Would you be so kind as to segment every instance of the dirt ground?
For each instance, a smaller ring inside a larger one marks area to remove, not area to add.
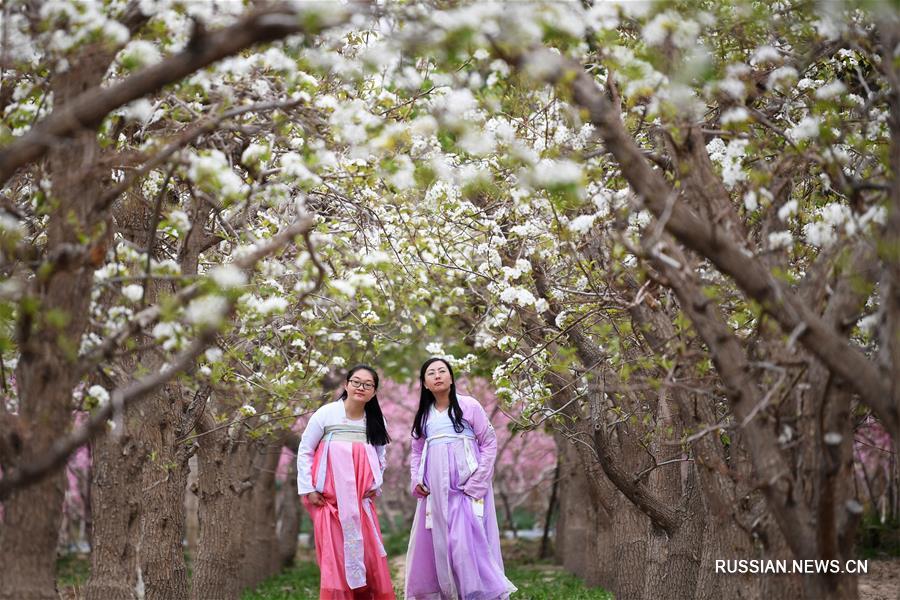
[[[859,600],[900,600],[900,560],[890,560],[870,559],[868,563],[868,574],[859,577]]]

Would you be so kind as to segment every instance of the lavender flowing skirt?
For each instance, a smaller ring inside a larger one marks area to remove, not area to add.
[[[419,498],[410,539],[406,568],[406,599],[413,600],[498,600],[507,598],[516,588],[504,575],[499,539],[499,535],[492,489],[484,499],[484,517],[476,517],[471,499],[460,489],[467,471],[462,440],[447,444],[435,445],[429,448],[425,470],[425,483],[432,494],[432,529],[425,529],[426,501]]]

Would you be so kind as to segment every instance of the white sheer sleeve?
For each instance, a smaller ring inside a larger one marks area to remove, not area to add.
[[[298,494],[303,495],[316,491],[313,481],[312,467],[314,455],[317,447],[324,434],[324,416],[321,408],[314,413],[303,432],[297,453],[297,474]]]

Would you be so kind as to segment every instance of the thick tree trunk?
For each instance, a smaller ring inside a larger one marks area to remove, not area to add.
[[[183,548],[185,529],[184,499],[189,453],[177,440],[186,435],[185,427],[190,427],[185,416],[186,405],[180,384],[169,384],[156,390],[139,405],[127,410],[125,431],[120,440],[113,438],[102,440],[97,445],[105,451],[94,457],[95,466],[104,473],[97,486],[102,495],[95,502],[97,520],[103,522],[94,536],[95,543],[101,550],[92,559],[97,574],[91,579],[92,597],[103,598],[107,590],[117,590],[127,598],[127,590],[135,590],[139,598],[176,600],[188,598],[188,580]],[[117,207],[117,222],[130,240],[140,247],[150,247],[155,220],[148,203],[134,193],[129,193]],[[161,367],[159,355],[149,352],[141,352],[116,362],[117,385],[130,383],[138,366],[153,370]],[[145,287],[145,300],[149,303],[157,302],[161,286],[151,280]],[[144,339],[137,342],[151,346],[152,341]]]
[[[791,561],[796,558],[782,532],[762,498],[758,498],[756,513],[762,516],[756,531],[762,543],[762,559],[783,559]],[[762,598],[805,598],[809,600],[819,600],[814,597],[806,598],[803,591],[803,583],[799,575],[793,574],[781,574],[777,576],[759,577]]]
[[[152,459],[145,462],[142,474],[140,540],[139,562],[146,600],[179,600],[188,598],[189,587],[183,545],[185,534],[185,520],[184,499],[187,477],[187,455],[175,442],[180,432],[172,423],[181,423],[184,403],[179,386],[169,385],[159,390],[141,405],[143,427],[140,435]]]
[[[247,545],[247,554],[243,563],[242,588],[253,587],[266,578],[277,573],[280,568],[278,541],[276,530],[275,491],[275,473],[280,455],[281,444],[268,439],[262,439],[255,442],[254,470],[252,487],[248,494],[249,506],[247,525],[249,529],[245,534]]]
[[[716,573],[716,560],[732,560],[758,558],[756,551],[751,544],[746,544],[750,536],[731,518],[720,520],[707,518],[703,535],[702,554],[695,595],[696,600],[718,600],[722,598],[728,598],[736,600],[761,600],[760,579],[759,575],[741,574]]]
[[[695,598],[702,559],[706,517],[702,509],[700,490],[692,467],[683,493],[688,499],[688,514],[677,530],[667,538],[663,532],[651,529],[651,548],[649,566],[654,564],[653,556],[662,556],[658,571],[648,568],[647,579],[644,597],[650,599],[673,598]],[[678,483],[671,481],[672,477],[663,477],[659,484],[661,495],[669,496],[670,500],[677,503],[681,498],[675,498],[673,492],[681,496],[682,488]],[[668,465],[671,474],[677,475],[678,468]]]
[[[249,513],[243,512],[241,498],[250,494],[250,477],[253,456],[247,444],[229,437],[229,428],[218,428],[211,418],[201,421],[198,454],[199,542],[193,565],[192,599],[199,600],[214,598],[224,600],[239,599],[241,588],[241,569],[247,548],[243,536]]]
[[[135,544],[138,540],[140,503],[140,469],[145,458],[137,449],[130,436],[126,434],[121,437],[106,436],[95,439],[92,443],[92,509],[95,516],[92,536],[91,573],[85,591],[85,600],[131,600],[137,597],[138,570]]]
[[[649,518],[633,505],[630,501],[620,494],[613,512],[615,517],[612,523],[612,536],[613,554],[615,558],[615,575],[611,589],[616,598],[643,599],[649,558],[650,525]]]
[[[583,464],[569,441],[561,436],[557,436],[557,446],[560,459],[560,471],[558,499],[559,513],[556,526],[555,553],[557,559],[566,570],[585,580],[588,585],[601,585],[608,588],[612,580],[613,568],[609,560],[611,547],[609,522],[600,515],[601,509],[592,500]]]
[[[108,436],[94,443],[95,474],[93,490],[95,521],[92,560],[92,575],[87,587],[89,597],[98,599],[112,597],[121,598],[176,599],[187,598],[188,582],[183,550],[184,528],[184,491],[186,479],[186,454],[176,450],[175,432],[166,425],[174,418],[172,410],[180,411],[181,402],[177,390],[167,385],[137,408],[129,411],[127,433],[120,438]]]
[[[57,437],[69,429],[75,380],[72,359],[87,325],[94,264],[76,259],[76,265],[58,267],[52,263],[50,271],[35,280],[29,292],[39,304],[34,314],[23,310],[19,318],[17,334],[20,354],[16,372],[18,391],[18,420],[27,433],[27,448],[15,459],[25,462],[48,451]],[[31,600],[56,599],[55,562],[66,480],[61,471],[14,493],[4,504],[5,517],[0,534],[0,599]],[[47,232],[47,257],[64,248],[83,247],[85,235],[103,237],[102,225],[91,204],[99,194],[100,178],[93,171],[99,149],[96,132],[85,127],[71,138],[58,140],[48,152],[48,171],[52,180],[53,202],[59,205],[50,215]],[[98,84],[112,57],[99,46],[85,48],[80,60],[67,72],[53,80],[55,108],[63,106],[83,90]],[[98,245],[101,256],[106,249]]]
[[[61,523],[65,481],[64,473],[60,473],[15,494],[4,505],[3,527],[0,531],[0,600],[56,600],[58,596],[55,578],[56,546]],[[61,430],[66,424],[58,422],[59,429],[47,424],[46,431]]]
[[[301,515],[297,484],[296,462],[292,459],[288,464],[285,481],[278,491],[277,506],[277,531],[279,554],[279,562],[281,567],[291,566],[294,562],[298,546],[298,539]]]

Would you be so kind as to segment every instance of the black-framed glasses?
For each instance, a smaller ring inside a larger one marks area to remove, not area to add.
[[[355,379],[351,379],[347,382],[354,388],[357,389],[361,388],[366,391],[370,391],[375,389],[375,385],[370,382],[363,382],[359,380]]]

